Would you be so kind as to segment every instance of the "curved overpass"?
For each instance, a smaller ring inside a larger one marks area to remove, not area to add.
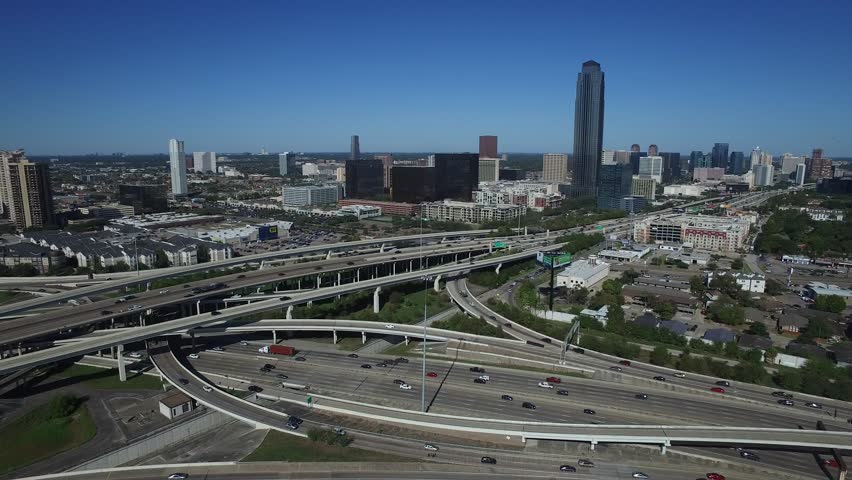
[[[528,439],[586,442],[595,445],[599,443],[651,444],[666,447],[675,445],[712,446],[719,445],[808,450],[852,449],[852,432],[829,432],[825,431],[769,428],[644,425],[603,425],[569,424],[473,418],[413,411],[373,405],[314,394],[313,408],[339,414],[355,416],[380,421],[433,429],[514,437],[524,442]],[[255,405],[214,388],[210,393],[202,391],[204,386],[214,387],[179,361],[172,348],[157,348],[151,355],[152,362],[169,381],[204,404],[258,425],[276,424],[286,418],[286,414]],[[305,394],[285,391],[271,398],[304,406]],[[190,379],[184,385],[176,379]]]
[[[346,294],[362,290],[419,280],[425,276],[449,275],[461,271],[498,265],[535,256],[537,250],[533,249],[521,252],[488,259],[476,260],[470,263],[446,265],[418,271],[410,272],[331,287],[324,287],[308,292],[295,294],[281,299],[267,300],[229,308],[213,313],[205,313],[101,336],[87,340],[0,360],[0,374],[28,367],[32,367],[74,357],[114,346],[126,344],[226,320],[235,320],[246,316]]]

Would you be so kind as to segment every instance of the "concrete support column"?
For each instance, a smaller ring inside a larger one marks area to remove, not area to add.
[[[140,326],[145,326],[145,322],[143,314],[140,313],[139,319],[140,323]]]
[[[297,290],[301,290],[301,279],[298,279],[297,282]]]
[[[405,340],[405,344],[406,346],[409,345],[410,340],[408,336],[406,336],[404,338]]]
[[[362,345],[366,343],[366,339],[367,337],[365,332],[361,332],[362,334]]]
[[[336,344],[338,341],[338,336],[336,330],[333,330],[333,344]]]
[[[21,345],[22,344],[19,344],[17,350],[18,357],[23,355],[23,351]]]
[[[356,282],[359,282],[360,280],[360,268],[356,270]]]
[[[440,292],[440,283],[441,275],[437,275],[434,280],[434,283],[433,288],[435,292]]]
[[[494,243],[490,242],[489,243],[488,249],[489,253],[493,253],[493,244]]]
[[[410,260],[409,269],[409,271],[413,271],[413,260]]]
[[[546,230],[545,238],[549,238],[549,230],[550,229]]]
[[[146,291],[150,291],[151,284],[150,282],[146,282]]]
[[[385,245],[386,244],[381,244],[379,253],[384,253]]]
[[[326,256],[326,260],[330,260],[332,256],[332,252],[333,251],[329,250]]]
[[[396,275],[396,263],[393,263],[392,266],[392,274],[395,275]]]
[[[495,272],[499,275],[501,267],[502,267],[502,263],[500,264],[498,264],[495,270]]]
[[[320,288],[321,281],[321,277],[319,274],[316,279],[316,287],[317,289]]]
[[[457,263],[458,259],[458,254],[456,254],[458,253],[454,254],[454,261],[456,261]]]
[[[342,283],[342,272],[338,272],[337,275],[337,286],[340,286]]]
[[[292,316],[293,308],[295,308],[291,305],[287,307],[286,315],[286,319],[288,320],[292,320]]]
[[[273,329],[272,332],[273,340],[273,344],[277,344],[277,333],[275,329]]]
[[[312,306],[313,302],[314,301],[310,300],[307,302],[307,306],[310,306],[308,307]]]
[[[379,294],[381,290],[381,287],[377,287],[375,291],[374,290],[373,309],[374,313],[378,314],[380,310],[380,298]]]
[[[671,446],[671,443],[667,441],[661,447],[661,455],[665,455],[667,450],[668,449],[666,448]]]
[[[524,236],[527,236],[528,234],[528,227],[526,226],[524,226]]]
[[[594,451],[596,446],[598,442],[594,440],[590,442],[590,450]]]
[[[124,347],[122,343],[117,346],[118,356],[118,367],[119,371],[120,381],[125,382],[127,378],[125,366],[123,358]]]
[[[201,306],[201,302],[199,299],[197,302],[197,314],[200,315],[201,311],[200,304]]]
[[[116,350],[114,346],[110,347],[110,354],[111,358],[115,359],[116,357]],[[20,352],[19,350],[19,354],[20,356]]]

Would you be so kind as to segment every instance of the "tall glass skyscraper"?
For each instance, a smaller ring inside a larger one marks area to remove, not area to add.
[[[172,195],[185,195],[188,193],[186,175],[186,162],[184,148],[184,141],[170,138],[169,145],[170,168]]]
[[[711,155],[712,163],[712,167],[719,168],[727,168],[728,163],[729,159],[729,145],[726,143],[715,143]]]
[[[600,167],[603,142],[604,108],[604,74],[597,62],[591,60],[583,63],[582,70],[578,75],[576,90],[573,155],[573,171],[572,192],[578,196],[595,196],[598,173]]]
[[[357,135],[352,135],[350,145],[350,160],[357,160],[361,159],[360,145],[359,136]]]

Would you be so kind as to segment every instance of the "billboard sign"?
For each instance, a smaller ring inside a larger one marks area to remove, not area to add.
[[[271,240],[279,238],[277,225],[263,225],[258,228],[258,240],[263,241]]]
[[[554,251],[548,252],[537,252],[537,262],[541,265],[547,268],[554,269],[571,263],[572,259],[572,255],[568,252]]]

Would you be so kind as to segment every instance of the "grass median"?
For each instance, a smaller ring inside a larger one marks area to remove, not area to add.
[[[249,455],[241,460],[245,462],[283,461],[290,462],[407,462],[418,461],[415,459],[355,448],[332,445],[276,431],[270,430],[263,442]]]
[[[45,404],[34,409],[0,429],[0,438],[7,439],[0,451],[0,475],[4,475],[26,466],[83,444],[95,436],[96,427],[84,403],[84,399],[70,395],[57,395]]]
[[[128,379],[124,382],[120,381],[118,369],[114,368],[108,369],[77,364],[73,364],[51,375],[42,385],[46,385],[53,382],[60,382],[74,384],[79,383],[96,390],[162,390],[162,382],[155,376],[128,373]]]

